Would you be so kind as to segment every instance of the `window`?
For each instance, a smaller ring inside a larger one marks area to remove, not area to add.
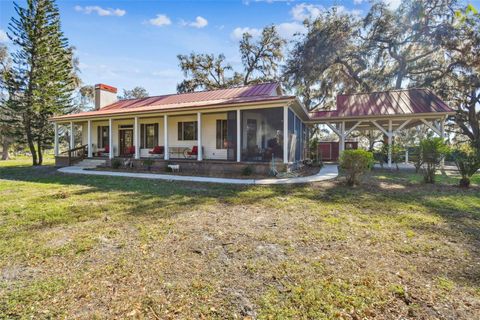
[[[104,148],[109,145],[109,127],[107,126],[99,126],[97,132],[97,142],[98,148]]]
[[[227,120],[216,120],[216,149],[227,149],[228,145],[227,134]]]
[[[192,121],[190,122],[178,122],[178,140],[181,141],[193,140],[197,140],[197,121]]]
[[[153,123],[155,124],[141,124],[141,148],[153,148],[158,145],[158,123]]]

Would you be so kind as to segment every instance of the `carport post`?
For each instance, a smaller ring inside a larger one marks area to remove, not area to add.
[[[388,135],[387,133],[388,141],[388,167],[391,168],[392,166],[392,139],[393,135],[392,128],[392,120],[389,120],[388,125]]]
[[[444,141],[445,139],[445,122],[446,118],[442,118],[440,121],[440,131],[441,137]],[[441,169],[444,169],[445,165],[445,159],[443,156],[440,163]]]
[[[342,121],[340,125],[340,130],[339,139],[340,137],[339,146],[339,153],[343,152],[345,147],[345,121]]]

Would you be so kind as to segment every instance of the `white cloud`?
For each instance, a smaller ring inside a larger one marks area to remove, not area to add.
[[[182,20],[181,20],[180,24],[183,26],[188,26],[198,28],[203,28],[207,26],[208,24],[208,20],[200,16],[197,16],[194,22],[189,22]]]
[[[202,28],[208,25],[208,20],[200,16],[197,16],[195,22],[191,24],[193,25],[191,26],[198,28]]]
[[[6,32],[2,29],[0,29],[0,43],[3,42],[5,43],[10,41],[8,37]]]
[[[358,9],[348,9],[345,7],[341,5],[337,6],[330,7],[332,8],[336,8],[338,13],[349,14],[353,15],[354,16],[358,16],[362,15],[363,11]]]
[[[164,26],[172,24],[170,18],[166,15],[162,14],[158,14],[155,18],[149,20],[149,23],[156,26]]]
[[[325,8],[323,7],[324,6],[311,4],[301,3],[302,4],[295,5],[291,10],[291,14],[294,20],[301,21],[303,21],[307,19],[314,19],[320,16],[320,15]]]
[[[120,9],[107,8],[103,8],[99,6],[87,6],[83,7],[78,5],[74,7],[76,11],[85,13],[86,14],[96,13],[100,16],[118,16],[120,17],[125,15],[126,14],[126,10]]]
[[[353,3],[357,5],[361,4],[367,1],[365,0],[353,0]]]
[[[262,31],[261,29],[245,27],[241,28],[242,27],[238,27],[234,29],[231,34],[231,38],[234,40],[238,40],[242,39],[244,33],[248,32],[250,34],[255,38],[261,35]]]
[[[278,32],[281,37],[288,40],[293,38],[295,34],[299,34],[297,33],[303,34],[306,32],[306,28],[303,24],[296,22],[284,22],[286,23],[281,23],[276,26]]]
[[[400,5],[401,4],[401,0],[383,0],[387,5],[389,8],[389,9],[393,10],[397,9]]]
[[[355,16],[359,16],[363,14],[363,11],[358,9],[349,9],[342,5],[332,6],[327,9],[321,5],[318,5],[302,3],[293,7],[290,12],[293,19],[297,21],[312,20],[318,18],[321,14],[327,10],[330,10],[334,8],[340,13],[346,14],[350,14]],[[356,0],[359,1],[364,1],[362,0]],[[397,1],[395,0],[389,0],[392,1]]]

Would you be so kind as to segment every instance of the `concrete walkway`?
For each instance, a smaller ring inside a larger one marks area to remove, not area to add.
[[[84,168],[73,166],[69,167],[65,167],[58,169],[59,172],[71,174],[80,174],[104,176],[112,176],[138,178],[175,181],[201,182],[231,184],[252,185],[265,185],[288,184],[308,183],[329,180],[336,178],[338,175],[338,167],[335,165],[325,165],[316,175],[301,177],[284,178],[280,179],[275,178],[261,179],[237,179],[223,178],[207,177],[187,176],[164,174],[143,173],[123,172],[102,171],[84,170]]]

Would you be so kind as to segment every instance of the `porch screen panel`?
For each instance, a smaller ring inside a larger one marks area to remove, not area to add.
[[[290,162],[294,162],[295,155],[294,144],[296,145],[296,138],[294,141],[295,127],[295,116],[293,112],[294,111],[289,110],[288,113],[288,161]]]
[[[301,153],[301,121],[296,115],[295,118],[295,133],[296,137],[295,156],[295,161],[300,161]]]
[[[227,112],[227,160],[234,161],[236,161],[237,155],[236,153],[237,149],[237,112],[235,111],[231,111]]]
[[[242,161],[270,162],[274,158],[280,163],[283,158],[283,149],[284,145],[283,136],[283,108],[274,108],[245,110],[241,111],[241,122],[242,126],[241,131],[241,157]]]

